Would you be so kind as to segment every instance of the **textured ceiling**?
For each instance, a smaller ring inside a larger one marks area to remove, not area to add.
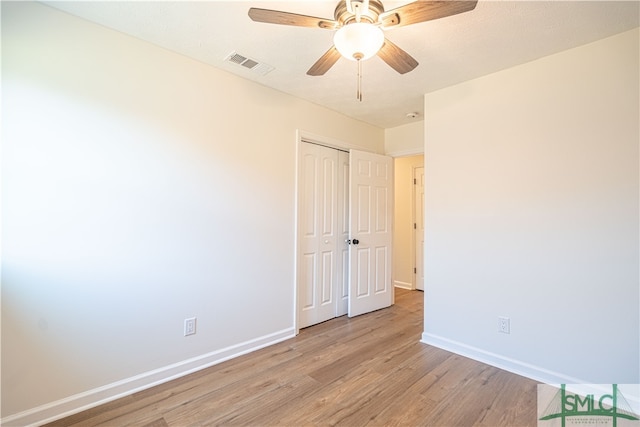
[[[357,68],[355,62],[342,59],[323,76],[309,77],[305,72],[332,44],[333,31],[252,22],[246,14],[250,6],[280,10],[332,19],[336,1],[240,1],[152,2],[146,1],[44,2],[53,7],[133,36],[265,85],[324,106],[365,122],[384,128],[399,126],[421,118],[423,107],[423,94],[629,30],[639,26],[639,1],[479,1],[475,10],[463,14],[395,29],[388,31],[385,36],[416,58],[420,65],[410,73],[399,75],[377,57],[363,62],[363,102],[356,101]],[[273,71],[263,75],[223,60],[233,51],[274,67]],[[387,10],[409,3],[405,1],[384,1]],[[405,116],[410,112],[418,112],[419,116],[413,120]]]

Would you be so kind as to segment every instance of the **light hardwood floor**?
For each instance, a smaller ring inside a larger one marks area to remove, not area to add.
[[[422,292],[397,289],[395,306],[351,319],[345,316],[305,329],[295,338],[61,420],[51,424],[57,426],[198,426],[202,425],[287,426],[330,425],[355,426],[373,425],[438,426],[536,426],[536,382],[419,342],[423,329]]]

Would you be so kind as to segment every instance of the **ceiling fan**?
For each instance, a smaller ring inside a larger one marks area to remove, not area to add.
[[[418,62],[410,55],[385,37],[383,31],[449,16],[473,10],[478,0],[466,1],[459,0],[431,1],[415,1],[386,12],[382,2],[378,0],[340,0],[335,9],[333,20],[268,9],[250,8],[248,14],[253,21],[275,24],[336,30],[334,37],[334,45],[314,63],[306,73],[311,76],[319,76],[324,74],[343,56],[348,59],[358,61],[365,60],[377,54],[385,62],[401,75],[410,72],[418,66]]]

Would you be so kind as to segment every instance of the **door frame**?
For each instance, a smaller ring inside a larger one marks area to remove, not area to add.
[[[339,150],[346,151],[352,149],[380,154],[367,148],[336,139],[315,134],[301,129],[296,129],[295,159],[294,212],[294,251],[293,274],[293,298],[294,326],[295,334],[298,335],[300,330],[299,326],[298,287],[297,279],[298,275],[299,225],[299,220],[298,216],[300,211],[299,188],[300,156],[301,144],[306,143],[316,144]]]
[[[418,168],[424,168],[424,162],[419,162],[412,160],[420,155],[424,159],[423,152],[408,154],[404,153],[394,156],[394,173],[396,193],[394,197],[395,211],[398,215],[394,220],[394,240],[393,244],[394,258],[394,286],[408,290],[415,290],[417,286],[417,276],[415,272],[417,256],[415,231],[412,225],[416,223],[416,200],[414,179]],[[396,260],[401,255],[403,260],[411,261],[411,268],[407,265],[397,265]],[[402,165],[397,164],[402,161]]]
[[[416,197],[416,189],[417,185],[416,181],[416,171],[421,168],[423,169],[423,179],[424,177],[424,161],[423,164],[419,166],[412,166],[412,178],[413,178],[411,195],[412,201],[412,215],[413,223],[417,224],[418,221],[417,216],[417,211],[418,201]],[[416,234],[417,236],[417,231],[414,227],[414,231],[412,234],[412,256],[415,266],[414,271],[412,290],[417,290],[419,281],[418,274],[418,255]],[[424,206],[423,204],[422,209],[423,241],[424,239]],[[422,269],[424,270],[424,249],[422,250]],[[424,281],[420,290],[424,291]],[[424,192],[424,181],[423,184],[422,182]],[[422,270],[423,275],[424,277],[424,272]]]

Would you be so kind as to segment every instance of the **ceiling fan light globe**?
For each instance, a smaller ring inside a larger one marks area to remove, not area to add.
[[[353,23],[346,25],[338,30],[334,36],[334,45],[343,57],[352,60],[365,60],[377,54],[384,42],[384,35],[381,29],[373,24],[360,22],[362,23]]]

